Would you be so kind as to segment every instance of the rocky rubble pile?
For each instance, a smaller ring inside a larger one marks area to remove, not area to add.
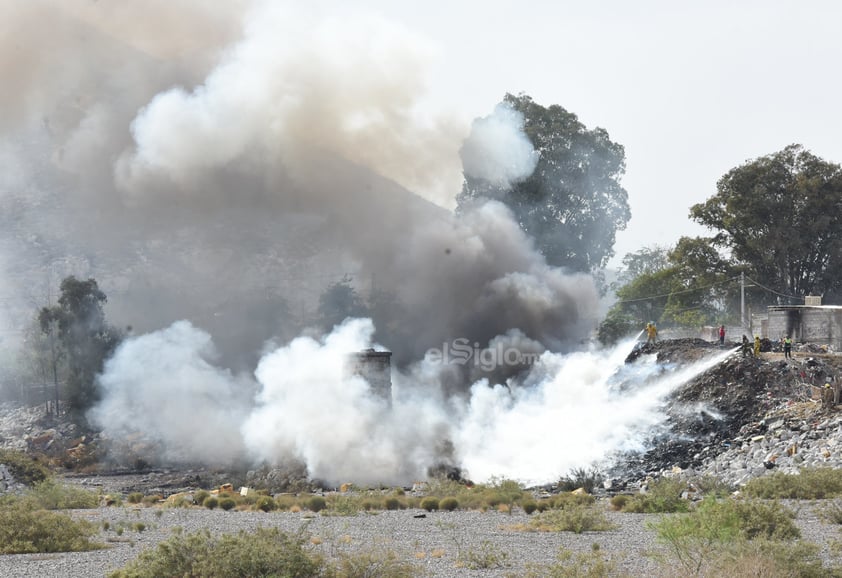
[[[794,359],[783,359],[782,355],[771,352],[757,358],[737,352],[723,362],[679,387],[665,404],[669,417],[665,430],[651,440],[651,449],[643,455],[627,455],[614,470],[625,472],[621,485],[635,484],[648,477],[664,475],[713,475],[735,488],[753,478],[777,471],[796,473],[801,467],[842,467],[842,412],[812,397],[813,386],[836,382],[842,374],[842,356],[830,355],[809,356],[813,349],[803,349]],[[712,355],[716,346],[700,340],[673,340],[647,346],[628,359],[632,363],[641,354],[657,354],[659,363],[681,365]]]
[[[776,471],[792,474],[798,473],[800,468],[808,467],[812,468],[821,467],[842,468],[842,413],[834,409],[824,408],[815,401],[789,403],[769,412],[760,420],[745,425],[731,443],[725,444],[726,450],[715,456],[707,458],[698,470],[701,475],[712,475],[735,487],[742,485],[752,478]]]

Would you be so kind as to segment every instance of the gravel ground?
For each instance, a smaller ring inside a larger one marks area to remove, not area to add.
[[[100,540],[108,543],[108,549],[83,553],[16,555],[0,556],[0,576],[86,578],[106,575],[171,535],[175,527],[189,533],[204,527],[213,533],[229,533],[261,527],[275,527],[292,532],[303,528],[308,535],[319,538],[321,543],[309,546],[327,556],[345,549],[381,547],[394,551],[433,577],[504,577],[523,572],[529,565],[552,563],[560,547],[587,553],[596,544],[614,560],[622,576],[658,576],[663,569],[649,554],[663,550],[646,524],[658,517],[654,515],[607,512],[608,517],[616,526],[615,530],[577,535],[572,533],[540,533],[516,531],[513,527],[529,519],[523,512],[511,515],[495,512],[442,512],[426,513],[419,510],[391,511],[347,517],[332,517],[302,513],[230,511],[195,509],[166,509],[139,507],[111,508],[73,511],[73,515],[101,525],[106,520],[112,528],[100,535]],[[821,504],[803,503],[798,506],[798,522],[805,540],[823,545],[825,555],[829,556],[829,543],[840,538],[839,527],[822,522],[816,513]],[[485,547],[507,555],[507,566],[499,568],[471,570],[457,565],[459,551],[480,553]],[[130,527],[142,521],[148,529],[139,533]],[[120,526],[127,528],[120,537],[113,530]]]

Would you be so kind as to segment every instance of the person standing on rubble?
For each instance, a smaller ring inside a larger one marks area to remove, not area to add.
[[[747,336],[743,333],[741,347],[742,356],[747,357],[751,350],[750,344]]]
[[[754,355],[755,357],[759,357],[761,345],[760,337],[759,336],[755,336],[754,341]]]
[[[655,323],[650,321],[646,326],[647,338],[647,343],[652,343],[654,344],[657,340],[657,329]]]
[[[724,346],[725,334],[726,333],[724,324],[723,326],[722,324],[719,329],[719,343],[720,347]]]
[[[791,359],[792,340],[790,336],[786,336],[784,339],[784,351],[785,359],[787,358]]]

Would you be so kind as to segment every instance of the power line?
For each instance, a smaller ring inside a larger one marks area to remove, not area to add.
[[[707,289],[734,281],[739,277],[735,277],[705,286],[676,291],[665,294],[633,299],[621,300],[617,301],[617,303],[630,303],[655,299],[697,291]]]
[[[765,290],[766,291],[779,296],[791,299],[806,301],[805,297],[800,297],[791,295],[787,295],[776,291],[770,288],[766,287],[758,282],[750,278],[746,277],[746,278],[757,286]]]
[[[712,288],[716,286],[739,280],[739,277],[733,277],[719,282],[704,286],[691,288],[659,295],[650,296],[632,299],[619,300],[615,303],[631,303],[651,300],[668,297]],[[753,279],[746,277],[746,280],[750,281],[755,286],[775,295],[790,299],[805,301],[805,298],[781,293],[763,285]]]

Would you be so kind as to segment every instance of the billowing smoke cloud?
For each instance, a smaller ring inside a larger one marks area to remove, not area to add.
[[[248,379],[236,378],[228,372],[212,365],[215,354],[210,336],[186,322],[177,322],[167,329],[125,341],[107,363],[101,384],[106,396],[90,413],[90,419],[106,428],[108,436],[116,443],[147,446],[148,453],[168,462],[232,463],[245,452],[238,430],[251,408],[251,398],[255,389]]]
[[[529,356],[579,349],[593,327],[598,296],[590,278],[549,267],[503,204],[491,201],[457,218],[448,210],[461,184],[459,150],[469,127],[425,106],[426,71],[437,56],[421,37],[382,18],[339,6],[326,17],[317,5],[263,1],[226,2],[222,7],[193,0],[155,1],[136,7],[69,0],[44,0],[9,4],[0,38],[0,75],[6,89],[0,97],[0,168],[11,169],[0,180],[3,245],[24,320],[32,310],[32,288],[65,274],[95,277],[108,296],[110,322],[134,327],[136,335],[120,348],[101,379],[105,397],[91,416],[111,438],[132,436],[158,447],[169,461],[222,459],[242,452],[258,459],[302,458],[314,475],[337,479],[361,474],[356,460],[378,464],[380,480],[413,478],[437,459],[469,460],[475,454],[454,423],[482,424],[487,395],[504,401],[495,384],[512,383],[525,366],[442,365],[423,361],[427,352],[461,340],[481,352],[515,348]],[[463,151],[467,171],[509,181],[527,176],[535,156],[521,132],[522,120],[503,106],[475,126]],[[377,329],[352,323],[322,339],[308,338],[320,292],[348,272],[364,297],[387,294],[396,304],[385,314],[374,304]],[[361,382],[338,375],[340,349],[361,346],[375,339],[393,351],[398,369],[395,404],[386,416]],[[333,396],[348,403],[339,435],[312,429],[319,417],[306,406],[323,407]],[[216,430],[237,433],[220,447]],[[268,339],[283,346],[262,357]],[[302,383],[322,394],[310,401]]]
[[[506,103],[500,103],[495,109],[492,115],[474,121],[469,135],[460,150],[464,173],[468,176],[488,181],[498,186],[504,190],[513,184],[530,176],[537,165],[539,155],[534,150],[531,142],[523,132],[524,118],[522,114]]]
[[[430,468],[441,465],[454,466],[478,482],[501,476],[528,484],[549,483],[575,468],[586,468],[603,461],[614,452],[645,449],[649,433],[666,419],[661,407],[666,397],[678,386],[732,354],[727,351],[678,372],[665,372],[653,362],[624,366],[631,342],[623,343],[611,351],[592,351],[563,355],[548,352],[532,358],[529,374],[501,385],[482,379],[473,384],[468,398],[451,398],[436,390],[442,364],[506,364],[519,339],[514,334],[499,344],[502,356],[426,358],[404,374],[396,372],[391,400],[373,392],[368,382],[346,369],[348,353],[371,347],[374,328],[369,320],[354,318],[322,338],[301,337],[265,355],[256,369],[257,394],[251,384],[213,367],[206,360],[212,347],[206,334],[181,321],[155,334],[129,339],[109,364],[102,381],[106,400],[88,415],[111,441],[124,441],[144,458],[179,463],[205,462],[222,465],[243,459],[250,463],[282,464],[292,459],[305,463],[311,476],[334,484],[350,481],[363,484],[406,484],[425,477]]]

